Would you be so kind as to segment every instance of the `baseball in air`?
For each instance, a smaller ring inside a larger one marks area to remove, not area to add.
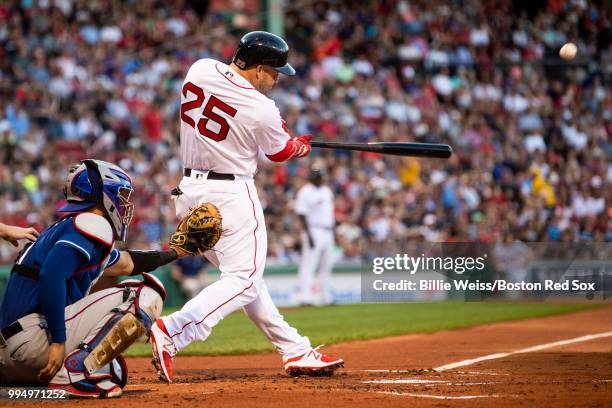
[[[564,44],[561,48],[559,52],[560,57],[566,60],[569,60],[574,59],[577,53],[577,46],[573,43],[569,42],[569,43]]]

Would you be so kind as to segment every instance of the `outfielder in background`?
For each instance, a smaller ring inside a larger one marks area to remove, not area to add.
[[[85,160],[70,169],[64,192],[68,203],[59,210],[65,214],[61,219],[43,231],[35,242],[24,247],[12,269],[0,311],[0,383],[38,383],[65,390],[72,396],[96,398],[120,396],[127,381],[126,363],[120,354],[141,335],[149,331],[151,324],[160,316],[165,293],[163,285],[154,276],[143,273],[144,281],[126,280],[121,285],[89,295],[89,291],[103,273],[107,276],[129,275],[152,270],[177,258],[177,251],[119,251],[114,248],[115,240],[125,240],[133,213],[133,204],[129,201],[133,190],[130,177],[117,165],[97,160]]]
[[[200,256],[188,256],[180,259],[173,263],[171,267],[171,276],[179,285],[184,295],[188,300],[196,296],[207,285],[206,276],[206,267],[208,263],[204,257]]]
[[[332,303],[330,280],[334,259],[334,249],[335,245],[334,236],[335,217],[334,212],[334,196],[330,188],[324,184],[324,174],[321,168],[313,167],[309,176],[309,182],[302,186],[297,193],[295,204],[295,209],[299,217],[303,229],[302,238],[302,250],[298,273],[299,287],[298,302],[302,305],[322,304],[326,305]],[[315,293],[315,274],[318,278],[316,283],[319,289],[319,294]]]
[[[221,277],[184,305],[181,310],[159,319],[152,327],[151,340],[155,365],[162,380],[172,382],[172,360],[179,350],[196,340],[205,340],[219,321],[239,308],[243,308],[246,314],[273,344],[282,356],[285,370],[291,375],[311,375],[330,374],[343,365],[343,359],[327,357],[311,347],[310,341],[285,321],[272,301],[263,278],[267,251],[267,236],[264,216],[253,178],[260,148],[271,161],[280,162],[309,155],[310,149],[310,136],[293,137],[286,127],[275,102],[264,95],[273,88],[280,74],[295,75],[295,70],[287,62],[289,48],[285,41],[274,34],[259,31],[246,34],[240,41],[230,66],[212,59],[199,59],[190,68],[183,83],[181,113],[181,154],[184,167],[184,177],[175,192],[176,213],[180,217],[190,208],[207,201],[215,205],[223,217],[223,234],[213,250],[206,253],[207,258],[221,269]]]

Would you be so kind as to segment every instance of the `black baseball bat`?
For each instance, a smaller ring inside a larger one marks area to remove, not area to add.
[[[310,141],[311,147],[351,150],[373,152],[391,155],[436,158],[449,158],[452,154],[452,147],[446,144],[421,143],[405,142],[382,142],[360,143],[349,143],[322,141]]]

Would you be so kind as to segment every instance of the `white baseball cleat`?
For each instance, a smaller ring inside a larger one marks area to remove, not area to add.
[[[344,367],[344,362],[342,358],[336,358],[328,356],[318,352],[318,349],[323,346],[321,345],[300,356],[295,357],[284,360],[284,367],[287,373],[291,376],[299,376],[303,375],[314,376],[329,376],[333,375],[334,371],[339,368]]]
[[[172,361],[177,352],[176,348],[160,317],[151,327],[150,334],[150,338],[152,349],[153,358],[152,362],[158,373],[160,379],[171,384],[173,378]]]

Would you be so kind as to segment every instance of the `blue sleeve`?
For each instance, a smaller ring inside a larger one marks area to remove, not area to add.
[[[69,247],[79,252],[89,261],[95,256],[96,250],[96,244],[81,234],[75,231],[64,235],[55,243],[56,247],[57,245]]]
[[[54,245],[48,255],[40,270],[39,287],[39,303],[41,307],[41,312],[45,316],[51,336],[52,342],[57,343],[62,343],[66,341],[65,315],[66,281],[80,266],[86,262],[85,257],[81,252],[70,246],[58,245]]]
[[[109,261],[106,266],[106,268],[110,267],[117,263],[119,261],[121,254],[120,256],[120,251],[114,248],[113,249],[109,256]]]

